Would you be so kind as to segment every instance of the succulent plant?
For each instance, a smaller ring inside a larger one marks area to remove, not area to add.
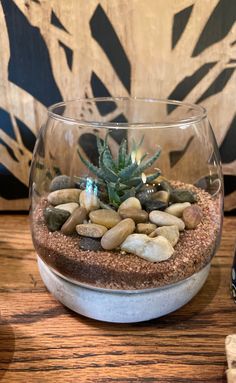
[[[96,166],[82,156],[78,148],[78,153],[81,160],[96,177],[95,181],[102,196],[109,204],[117,208],[124,200],[136,194],[141,189],[144,184],[149,184],[161,174],[159,168],[156,172],[147,175],[144,173],[158,158],[160,154],[160,147],[150,158],[146,159],[148,153],[145,153],[138,161],[137,156],[138,150],[142,144],[143,138],[138,145],[134,141],[130,153],[128,150],[127,140],[125,139],[121,142],[117,158],[113,158],[108,142],[107,143],[109,132],[106,136],[104,141],[97,137],[97,145],[99,156],[99,167]],[[79,183],[86,185],[87,178],[79,177]]]

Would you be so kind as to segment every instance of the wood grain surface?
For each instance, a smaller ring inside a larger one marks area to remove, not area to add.
[[[102,383],[113,382],[176,382],[180,383],[189,382],[226,382],[226,361],[224,345],[225,337],[236,331],[236,306],[230,295],[230,274],[236,230],[236,217],[225,217],[221,247],[214,259],[208,280],[198,295],[188,304],[178,311],[162,318],[143,323],[124,325],[102,323],[75,314],[57,302],[46,290],[39,276],[29,228],[28,217],[24,215],[0,215],[0,368],[0,381],[4,383],[21,382],[92,382]]]

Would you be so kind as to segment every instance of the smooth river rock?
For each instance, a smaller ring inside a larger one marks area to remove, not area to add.
[[[99,209],[100,206],[98,197],[92,192],[90,191],[83,190],[80,195],[79,201],[81,206],[85,208],[87,211],[88,212]]]
[[[191,205],[189,202],[186,202],[182,203],[175,203],[169,206],[165,211],[166,212],[177,217],[182,217],[183,212],[188,206],[192,206]]]
[[[149,217],[150,221],[158,226],[167,226],[176,225],[180,231],[183,231],[185,227],[183,220],[168,213],[161,211],[153,210],[149,215]]]
[[[44,211],[44,216],[46,224],[49,230],[53,232],[59,230],[60,230],[61,227],[70,215],[71,214],[67,211],[61,210],[62,209],[57,209],[53,207],[47,207]]]
[[[49,188],[50,192],[57,190],[73,188],[75,188],[75,183],[71,178],[71,177],[64,175],[61,175],[57,176],[52,180]]]
[[[189,190],[180,189],[176,189],[172,191],[170,197],[171,202],[181,203],[185,202],[189,202],[192,203],[196,202],[196,197],[194,193]]]
[[[70,203],[62,204],[55,206],[55,208],[63,210],[70,212],[70,214],[72,214],[74,210],[78,208],[79,205],[77,204],[79,203],[71,202]]]
[[[155,224],[149,223],[139,223],[138,225],[137,223],[136,229],[137,233],[144,234],[148,235],[152,233],[157,227]]]
[[[119,207],[118,212],[123,209],[132,208],[136,209],[140,209],[140,210],[142,209],[141,204],[138,198],[134,197],[131,197],[127,199],[123,202],[121,204]]]
[[[157,228],[151,233],[149,237],[153,238],[158,236],[162,236],[166,238],[174,248],[175,244],[176,245],[179,239],[179,231],[177,226],[173,225],[171,226],[164,226]]]
[[[50,193],[47,198],[48,202],[53,205],[58,205],[66,203],[74,202],[78,203],[81,192],[81,190],[79,189],[73,188],[75,189],[67,189],[57,190]]]
[[[102,225],[108,228],[109,229],[111,228],[121,221],[121,217],[120,216],[117,212],[113,210],[103,209],[98,209],[100,210],[95,210],[90,212],[89,217],[92,222],[98,224]]]
[[[122,208],[124,209],[119,209],[119,214],[123,219],[127,218],[131,218],[132,219],[137,223],[143,223],[148,221],[148,213],[144,210],[133,208]]]
[[[135,224],[133,220],[129,218],[128,218],[121,221],[115,226],[106,232],[103,236],[101,240],[101,244],[103,248],[107,250],[111,250],[117,248],[127,237],[129,235],[135,230]]]
[[[199,223],[200,223],[203,216],[202,209],[197,205],[191,205],[191,206],[186,208],[183,213],[183,220],[187,229],[195,229]]]
[[[164,190],[159,190],[161,191],[158,191],[153,194],[152,193],[151,199],[153,200],[157,200],[168,204],[170,196],[170,193]]]
[[[87,216],[87,212],[85,208],[81,207],[76,208],[71,215],[66,221],[61,228],[61,232],[66,235],[69,235],[75,232],[76,230],[76,225],[81,224],[83,223]]]
[[[144,234],[130,234],[126,239],[121,245],[121,249],[127,252],[132,253],[150,262],[158,262],[166,260],[170,258],[174,252],[173,248],[169,242],[165,237],[159,236],[155,238],[151,238]]]
[[[100,238],[106,233],[107,229],[106,227],[101,225],[90,223],[88,224],[82,224],[76,225],[76,230],[79,235],[89,237],[96,238]]]
[[[164,210],[167,208],[168,204],[165,202],[157,200],[149,200],[144,203],[144,206],[147,212],[150,212],[154,210]]]

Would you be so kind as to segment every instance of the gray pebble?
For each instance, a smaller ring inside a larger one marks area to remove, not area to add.
[[[101,243],[100,239],[91,238],[87,237],[81,237],[79,244],[80,249],[84,250],[95,251],[102,251],[103,249],[101,245]]]
[[[62,209],[57,209],[53,207],[47,207],[44,211],[44,216],[46,224],[49,230],[53,232],[59,230],[60,230],[61,227],[68,218],[70,215],[71,214],[67,211],[61,210]]]
[[[60,175],[58,176],[57,176],[52,180],[49,188],[50,192],[63,189],[75,188],[75,183],[71,178],[71,177],[64,175]]]

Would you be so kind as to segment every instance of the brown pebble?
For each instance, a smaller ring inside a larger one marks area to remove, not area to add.
[[[167,203],[169,202],[170,194],[170,193],[164,190],[159,190],[161,191],[157,191],[157,192],[152,194],[151,197],[152,200],[157,200],[162,202]]]
[[[130,218],[137,223],[142,223],[148,221],[148,213],[144,210],[132,208],[123,208],[125,209],[120,209],[119,212],[120,215],[123,219]]]
[[[183,215],[182,218],[185,223],[186,230],[187,229],[195,229],[197,226],[201,221],[203,215],[202,210],[198,205],[192,205],[188,207],[183,211]]]
[[[133,220],[129,218],[128,218],[121,221],[115,226],[106,232],[103,236],[101,240],[101,244],[103,248],[107,250],[111,250],[116,248],[126,239],[128,235],[132,234],[135,229],[135,224]]]
[[[149,223],[138,223],[136,229],[137,233],[145,234],[148,235],[152,233],[156,228],[157,226],[155,224]]]
[[[69,235],[75,232],[76,230],[76,225],[83,223],[84,220],[86,219],[87,213],[86,209],[82,207],[77,207],[79,208],[75,209],[71,215],[66,221],[61,228],[61,232],[66,235]]]
[[[83,236],[95,238],[100,238],[106,233],[107,229],[105,226],[100,225],[91,223],[92,224],[82,224],[76,225],[76,230],[78,234]]]
[[[48,202],[53,205],[58,205],[66,203],[75,202],[77,203],[79,200],[80,195],[81,191],[80,189],[73,188],[70,189],[63,189],[54,191],[49,194],[47,198]]]
[[[95,210],[91,212],[90,211],[89,217],[92,222],[98,224],[102,225],[108,228],[109,229],[111,228],[121,221],[121,217],[120,216],[117,212],[113,210],[103,209],[98,209],[100,210]]]

